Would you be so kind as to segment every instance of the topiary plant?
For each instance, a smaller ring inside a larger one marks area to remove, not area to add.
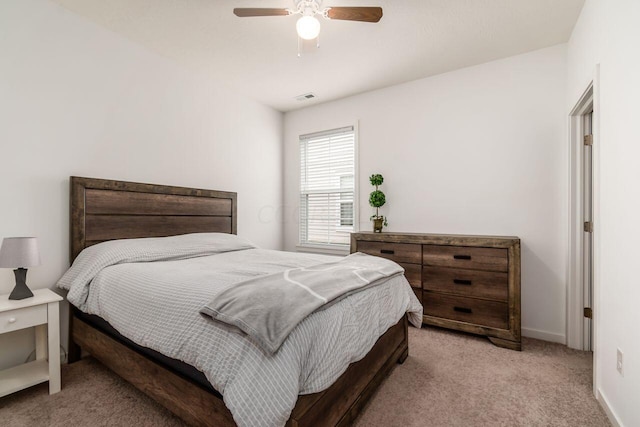
[[[369,218],[374,221],[374,232],[381,232],[383,227],[388,225],[386,217],[379,215],[379,208],[383,206],[386,202],[386,197],[384,193],[377,188],[384,182],[384,177],[380,174],[374,174],[369,177],[371,185],[375,186],[375,190],[370,193],[369,199],[369,203],[372,207],[376,208],[376,213]]]

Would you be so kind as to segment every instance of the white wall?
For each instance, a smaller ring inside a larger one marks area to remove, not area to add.
[[[239,215],[238,232],[264,247],[280,249],[282,245],[282,224],[275,209],[282,204],[282,114],[232,93],[203,76],[196,76],[164,59],[45,0],[8,0],[0,2],[0,237],[28,235],[38,236],[43,264],[29,270],[28,282],[32,288],[53,287],[69,263],[68,176],[74,175],[234,191],[238,191]],[[31,332],[16,332],[0,337],[0,368],[23,361],[32,349]],[[0,271],[0,293],[9,293],[14,283],[12,270],[4,269]]]
[[[561,342],[565,341],[565,294],[567,190],[567,168],[565,97],[566,87],[566,45],[561,45],[396,86],[285,114],[285,250],[295,250],[298,237],[297,215],[299,179],[298,135],[345,125],[357,120],[359,124],[359,186],[360,228],[370,231],[368,195],[372,190],[367,177],[373,173],[382,173],[386,180],[382,187],[388,201],[381,212],[389,217],[389,231],[498,235],[517,235],[522,240],[522,324],[524,334]]]
[[[640,112],[640,27],[640,3],[636,0],[587,0],[568,45],[568,89],[567,111],[572,108],[590,81],[594,79],[596,64],[599,64],[600,73],[599,86],[596,80],[596,142],[594,147],[599,156],[599,217],[595,218],[597,290],[594,311],[596,323],[595,362],[597,393],[617,423],[626,426],[640,426],[640,341],[638,332],[640,291],[637,267],[638,248],[637,243],[640,233],[640,224],[637,219],[640,208],[640,191],[636,188],[640,180],[640,140],[637,135]],[[618,348],[624,352],[624,377],[616,371],[616,352]]]

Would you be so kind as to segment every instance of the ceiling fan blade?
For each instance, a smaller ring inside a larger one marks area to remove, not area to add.
[[[235,8],[233,11],[236,16],[241,17],[247,17],[270,16],[286,16],[291,13],[286,9],[270,8]]]
[[[383,15],[382,7],[332,7],[328,9],[327,15],[330,19],[369,22],[378,22]]]

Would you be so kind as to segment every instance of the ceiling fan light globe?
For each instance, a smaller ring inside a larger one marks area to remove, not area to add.
[[[297,21],[296,28],[297,32],[300,38],[307,40],[311,40],[317,38],[319,34],[320,30],[320,23],[316,17],[312,16],[303,16]]]

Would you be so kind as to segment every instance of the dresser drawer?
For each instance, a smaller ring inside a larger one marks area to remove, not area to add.
[[[428,290],[444,292],[465,296],[478,297],[507,302],[508,298],[508,274],[505,272],[499,272],[475,270],[441,267],[432,267],[428,266],[423,268],[422,281],[423,285],[423,289]]]
[[[424,314],[432,316],[465,322],[478,325],[503,329],[508,329],[508,304],[506,303],[455,296],[444,295],[427,291],[423,291],[423,300]]]
[[[491,248],[459,246],[423,245],[423,264],[429,266],[439,266],[492,271],[508,272],[508,250],[500,248]]]
[[[42,324],[47,323],[47,305],[37,305],[39,306],[28,307],[4,312],[0,313],[0,333],[9,332]]]
[[[421,264],[422,258],[422,245],[418,244],[400,243],[375,242],[367,241],[358,241],[357,246],[357,251],[373,255],[383,257],[399,263],[406,263]]]
[[[405,276],[412,287],[417,288],[422,288],[422,269],[420,265],[416,264],[399,263],[399,265],[405,269]]]
[[[413,291],[420,302],[422,305],[422,293],[423,293],[422,289],[414,288],[412,288]]]

